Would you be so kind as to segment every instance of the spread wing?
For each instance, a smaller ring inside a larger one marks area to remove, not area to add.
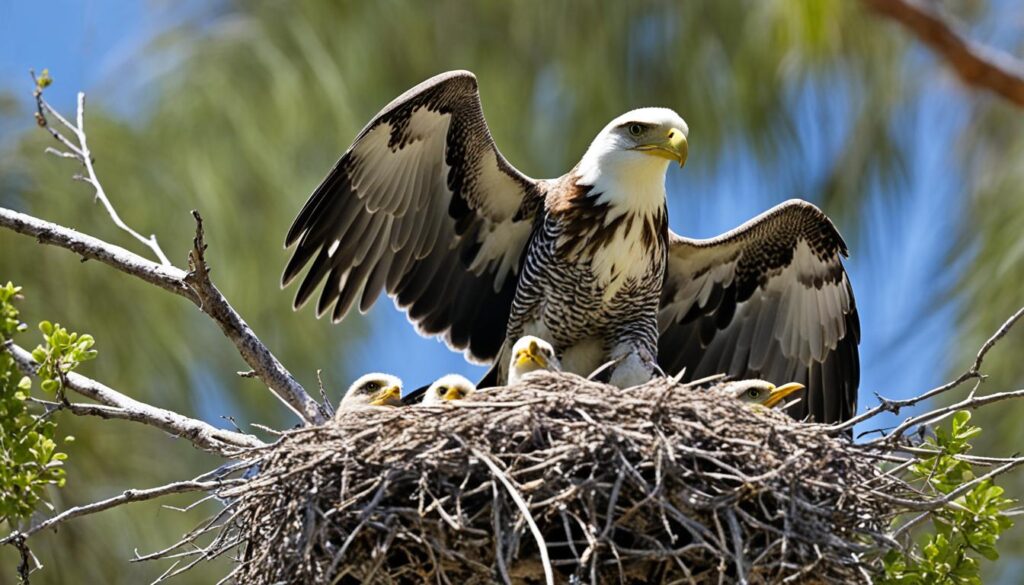
[[[334,321],[342,319],[357,301],[363,313],[371,307],[382,290],[387,292],[424,334],[442,334],[450,346],[468,350],[469,357],[479,360],[493,359],[503,341],[522,256],[532,230],[532,218],[543,199],[538,183],[515,170],[496,149],[482,113],[476,79],[470,72],[453,71],[433,77],[394,100],[366,126],[306,202],[287,233],[286,246],[296,247],[281,280],[286,286],[309,264],[295,297],[295,309],[303,305],[324,282],[316,305],[318,317],[330,310]]]
[[[791,414],[801,419],[809,414],[817,422],[845,421],[855,413],[859,380],[859,321],[850,283],[840,258],[847,255],[846,245],[829,219],[816,207],[801,200],[789,200],[722,236],[706,240],[693,240],[671,234],[666,278],[659,316],[659,363],[670,374],[687,367],[685,378],[691,380],[718,373],[747,378],[761,378],[777,384],[793,381],[805,384],[803,399],[792,407]]]

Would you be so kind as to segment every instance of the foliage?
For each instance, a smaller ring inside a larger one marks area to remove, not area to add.
[[[931,514],[932,530],[921,534],[918,543],[906,551],[891,551],[885,559],[885,575],[881,582],[887,584],[934,584],[939,585],[982,584],[981,565],[978,555],[993,562],[999,558],[996,546],[999,536],[1013,524],[1006,510],[1014,501],[1003,497],[1004,489],[985,479]],[[973,465],[957,457],[971,450],[970,440],[981,434],[981,428],[969,424],[971,416],[968,411],[957,411],[952,420],[951,431],[936,427],[935,437],[927,440],[923,447],[937,452],[910,467],[912,479],[939,496],[948,495],[975,478]]]
[[[0,352],[0,523],[14,524],[29,517],[43,501],[45,488],[52,485],[61,487],[66,483],[63,463],[68,455],[57,450],[57,424],[48,413],[39,413],[29,405],[31,382],[30,377],[22,376],[8,352]],[[50,371],[70,371],[81,361],[92,357],[96,354],[85,345],[91,346],[91,337],[71,334],[61,328],[55,328],[47,323],[50,334],[46,342],[52,348],[47,352],[54,360]],[[18,319],[19,312],[13,304],[22,289],[9,282],[0,288],[0,335],[5,341],[28,327]],[[50,382],[50,387],[55,389],[54,374],[42,375],[44,389]]]
[[[42,390],[62,396],[64,375],[73,370],[81,363],[94,358],[97,354],[96,350],[91,349],[94,344],[92,335],[70,332],[59,324],[53,324],[48,321],[41,321],[38,328],[43,334],[45,343],[38,346],[32,353],[33,359],[40,364],[39,371]]]

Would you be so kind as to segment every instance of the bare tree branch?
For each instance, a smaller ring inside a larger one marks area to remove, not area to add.
[[[876,444],[896,441],[905,434],[907,430],[917,425],[934,423],[960,410],[974,410],[985,405],[1009,399],[1024,398],[1024,388],[1012,391],[1000,392],[982,396],[971,395],[960,401],[943,407],[937,408],[917,416],[908,418],[895,428],[879,438],[872,440],[867,444]]]
[[[328,418],[319,405],[304,389],[260,340],[212,282],[209,275],[209,267],[205,258],[206,243],[202,216],[193,209],[192,214],[196,223],[196,232],[193,249],[189,254],[189,271],[184,280],[192,289],[198,299],[200,309],[215,320],[225,335],[233,341],[242,357],[260,379],[306,422],[317,423],[323,422]]]
[[[103,205],[115,225],[151,249],[163,266],[171,266],[170,261],[159,245],[155,235],[151,235],[147,238],[130,227],[122,220],[110,201],[97,177],[92,156],[87,143],[87,137],[84,127],[85,93],[81,92],[77,93],[77,107],[76,124],[72,124],[43,99],[42,87],[34,72],[30,72],[36,85],[34,95],[37,107],[37,122],[48,130],[50,134],[68,148],[70,152],[63,152],[48,148],[47,152],[65,158],[74,158],[84,166],[87,174],[80,179],[93,187],[96,199]],[[47,115],[51,115],[72,133],[77,141],[77,146],[57,129],[50,126]]]
[[[984,379],[984,375],[980,372],[985,356],[998,341],[1003,338],[1024,315],[1024,307],[1021,307],[999,327],[999,328],[980,348],[971,367],[954,380],[911,398],[899,400],[892,400],[880,397],[880,403],[876,406],[853,418],[839,424],[828,427],[831,432],[845,431],[864,421],[872,418],[885,410],[898,415],[902,408],[912,406],[953,389],[971,379]]]
[[[85,258],[94,259],[187,299],[216,321],[224,333],[235,345],[241,356],[268,388],[306,423],[319,423],[326,420],[319,406],[260,340],[209,279],[209,271],[202,253],[195,250],[189,256],[199,262],[191,274],[173,266],[166,266],[153,262],[123,248],[59,225],[8,209],[0,207],[0,226],[36,238],[38,242],[67,249]],[[201,220],[197,219],[197,243],[203,247]]]
[[[1010,55],[979,44],[967,39],[954,29],[953,25],[939,12],[938,8],[917,0],[863,0],[866,5],[880,14],[897,21],[907,28],[920,40],[944,58],[966,84],[992,91],[1020,107],[1024,107],[1024,64]]]
[[[227,479],[225,480],[203,481],[192,480],[176,482],[153,488],[137,490],[133,489],[125,490],[122,494],[90,504],[74,507],[41,522],[24,531],[15,531],[0,540],[0,546],[17,541],[21,541],[35,533],[74,518],[99,512],[131,502],[144,501],[171,494],[201,491],[210,491],[243,483],[248,480],[240,479]]]
[[[226,455],[239,449],[263,446],[263,442],[251,435],[217,428],[205,422],[135,400],[101,383],[71,371],[66,376],[66,388],[97,401],[101,405],[71,403],[65,407],[77,414],[134,421],[161,429],[177,437],[185,438],[201,450]],[[13,357],[20,371],[26,375],[36,377],[38,365],[33,359],[30,352],[8,340],[0,346]]]
[[[66,227],[62,226],[5,208],[0,207],[0,225],[13,231],[36,238],[38,242],[67,249],[86,259],[96,260],[188,299],[194,303],[199,304],[198,296],[184,283],[186,272],[173,266],[165,266],[151,261],[121,247]]]

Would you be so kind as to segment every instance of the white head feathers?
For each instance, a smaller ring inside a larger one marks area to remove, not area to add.
[[[362,376],[350,385],[339,405],[338,412],[361,406],[397,406],[401,405],[402,380],[396,376],[384,373],[370,373]]]
[[[475,391],[475,385],[463,376],[456,374],[449,374],[440,378],[431,385],[424,395],[421,404],[434,406],[442,404],[448,401],[465,399],[472,395]]]
[[[551,344],[544,340],[535,336],[529,335],[521,337],[514,345],[509,369],[508,384],[518,383],[524,375],[538,370],[555,371],[560,371],[561,367],[554,349]]]
[[[681,164],[685,162],[688,150],[687,139],[689,130],[686,122],[673,110],[665,108],[641,108],[626,113],[612,120],[595,138],[578,165],[579,184],[594,186],[594,192],[611,197],[615,194],[628,194],[632,205],[661,205],[664,200],[664,178],[669,162],[675,160]]]

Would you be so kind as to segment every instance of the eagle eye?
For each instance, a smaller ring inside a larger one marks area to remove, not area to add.
[[[628,126],[628,131],[631,136],[636,137],[640,136],[643,132],[644,129],[642,125],[638,123],[633,123]]]
[[[750,398],[757,398],[760,394],[759,390],[751,388],[747,393]]]
[[[447,387],[443,386],[439,386],[436,392],[439,396],[442,395],[447,392]]]

